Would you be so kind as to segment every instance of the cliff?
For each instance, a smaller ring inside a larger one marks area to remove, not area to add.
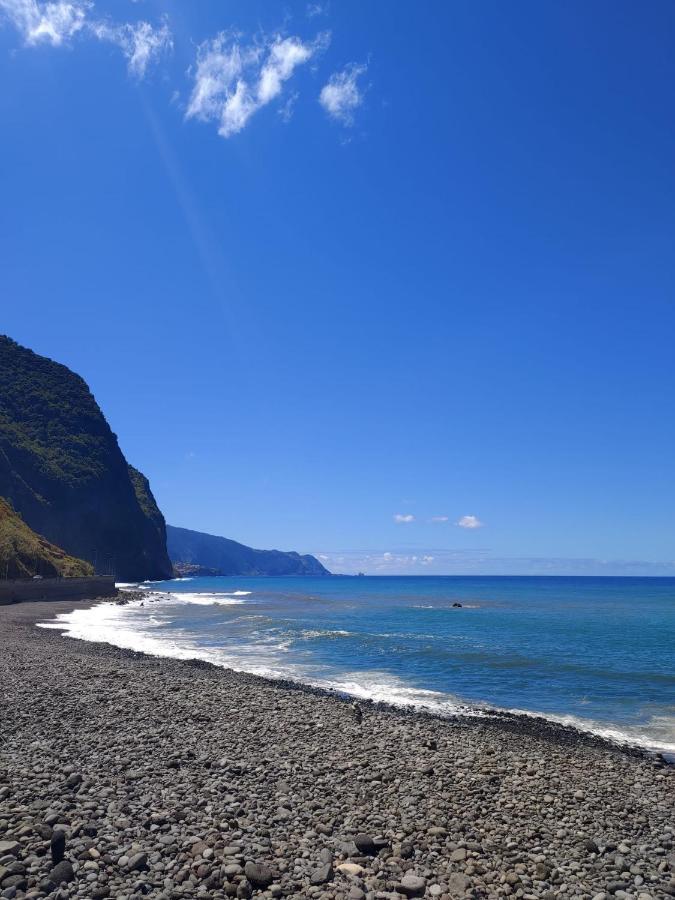
[[[168,525],[167,530],[167,544],[170,557],[180,572],[206,570],[221,575],[265,575],[272,576],[301,575],[322,576],[331,574],[314,556],[275,550],[260,550],[251,548],[226,538]]]
[[[84,380],[66,367],[18,345],[8,337],[0,336],[0,495],[8,498],[30,528],[72,555],[95,562],[99,571],[114,573],[118,579],[130,581],[171,577],[172,567],[166,551],[165,523],[144,476],[128,465],[109,426]]]
[[[85,561],[72,557],[40,535],[32,531],[6,500],[0,497],[0,579],[22,578],[39,575],[45,578],[64,577],[84,577],[93,575],[93,567]]]

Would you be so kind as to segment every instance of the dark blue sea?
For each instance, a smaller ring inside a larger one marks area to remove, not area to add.
[[[493,708],[539,714],[613,738],[675,753],[675,578],[521,577],[454,577],[198,578],[146,584],[147,599],[124,606],[107,604],[61,617],[60,626],[73,636],[180,658],[200,657],[228,667],[271,677],[289,678],[367,698],[447,712],[467,711],[487,716]]]

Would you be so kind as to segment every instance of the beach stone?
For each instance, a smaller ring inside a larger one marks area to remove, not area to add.
[[[65,854],[66,838],[66,833],[62,830],[57,830],[52,833],[50,844],[51,855],[53,865],[55,865],[63,859]]]
[[[412,874],[406,874],[401,880],[400,886],[401,888],[401,892],[407,897],[418,897],[424,895],[426,888],[426,881],[423,877]]]
[[[8,864],[5,872],[2,877],[3,879],[9,875],[21,875],[25,874],[26,870],[26,866],[21,862],[16,860]]]
[[[375,842],[371,836],[363,833],[358,833],[354,839],[354,844],[359,851],[365,855],[376,855],[378,851]]]
[[[223,872],[228,878],[232,878],[237,876],[243,874],[244,870],[240,865],[232,863],[225,866]]]
[[[17,855],[22,847],[19,842],[11,840],[4,840],[0,842],[0,858],[9,855]]]
[[[351,876],[357,876],[361,875],[365,871],[361,865],[354,863],[343,863],[338,865],[336,869],[339,872],[344,875]]]
[[[464,896],[471,884],[470,879],[461,873],[451,873],[448,879],[448,889],[451,896],[456,897]]]
[[[552,871],[553,871],[551,867],[545,863],[541,862],[537,862],[535,869],[535,878],[540,881],[548,881],[551,876]]]
[[[146,852],[139,852],[130,857],[127,864],[128,871],[138,871],[145,868],[147,866],[148,856]]]
[[[398,854],[402,859],[406,860],[411,858],[414,854],[414,848],[412,844],[408,842],[404,842],[400,845]]]
[[[458,862],[466,860],[467,856],[467,850],[464,848],[457,848],[450,854],[450,858],[452,862]]]
[[[271,885],[274,879],[272,871],[267,866],[249,861],[245,863],[244,872],[249,882],[255,887],[264,889]]]
[[[334,873],[332,863],[327,863],[313,870],[310,875],[310,884],[316,886],[327,883],[333,879]]]
[[[71,773],[67,778],[65,783],[68,788],[72,789],[80,785],[83,781],[83,776],[78,773]]]
[[[196,857],[202,855],[209,845],[202,841],[198,841],[192,845],[189,852],[192,857]]]
[[[51,869],[48,879],[58,886],[63,882],[69,883],[73,881],[75,876],[72,864],[67,860],[64,859]]]

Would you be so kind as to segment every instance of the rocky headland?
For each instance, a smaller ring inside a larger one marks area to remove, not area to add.
[[[124,581],[171,578],[172,566],[167,553],[165,523],[145,476],[129,465],[112,430],[84,380],[65,366],[25,348],[0,334],[0,493],[31,529],[70,556],[92,563],[99,574],[111,574]]]
[[[656,900],[675,895],[675,770],[656,757],[620,748],[576,731],[521,717],[446,720],[368,704],[216,668],[206,663],[155,658],[105,645],[72,640],[34,625],[76,606],[71,603],[34,603],[0,608],[0,898],[105,898],[301,898],[359,900],[474,897],[573,898]]]
[[[252,548],[230,539],[167,524],[167,548],[175,569],[181,575],[209,575],[290,576],[326,576],[331,574],[314,556],[293,551],[265,550]]]

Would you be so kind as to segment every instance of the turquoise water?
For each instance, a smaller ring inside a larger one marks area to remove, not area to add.
[[[72,614],[68,627],[71,634],[171,655],[198,656],[242,670],[336,688],[360,696],[451,712],[466,706],[519,710],[579,724],[596,732],[675,752],[675,579],[640,578],[452,577],[264,578],[197,578],[145,585],[150,592],[144,605],[112,606]]]

